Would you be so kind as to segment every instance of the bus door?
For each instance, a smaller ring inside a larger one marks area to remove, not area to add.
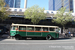
[[[35,29],[34,33],[35,31],[34,36],[42,36],[41,27],[35,27]]]
[[[26,31],[26,35],[29,36],[34,36],[34,27],[30,26],[28,26]]]

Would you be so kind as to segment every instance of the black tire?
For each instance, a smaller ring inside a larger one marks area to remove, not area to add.
[[[46,40],[51,40],[52,38],[52,36],[51,35],[47,35],[46,38]]]
[[[17,40],[21,40],[23,38],[19,35],[16,35],[15,38]]]

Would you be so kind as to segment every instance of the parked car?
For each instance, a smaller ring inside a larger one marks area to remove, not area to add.
[[[6,27],[2,26],[0,26],[0,35],[7,34],[8,29]]]

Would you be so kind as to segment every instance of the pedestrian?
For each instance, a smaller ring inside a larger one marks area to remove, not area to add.
[[[8,38],[12,37],[10,35],[10,31],[7,31],[7,32],[9,36],[8,37]]]
[[[70,38],[71,36],[71,32],[69,30],[68,35]]]
[[[67,33],[65,33],[65,37],[67,37]]]

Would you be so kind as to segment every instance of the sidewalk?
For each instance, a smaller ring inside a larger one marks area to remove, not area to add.
[[[65,35],[63,34],[59,34],[59,38],[65,38]]]
[[[5,34],[0,37],[1,38],[9,39],[9,35],[7,34]]]

